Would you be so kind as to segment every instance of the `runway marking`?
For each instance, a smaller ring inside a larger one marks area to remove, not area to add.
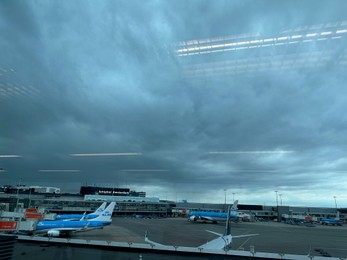
[[[245,242],[241,244],[237,250],[241,250],[239,249],[244,247],[242,246],[247,243],[249,239],[250,240],[252,238],[248,238]]]

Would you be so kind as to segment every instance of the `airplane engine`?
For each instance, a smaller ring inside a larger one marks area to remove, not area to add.
[[[192,216],[188,219],[191,221],[197,221],[198,217],[194,216]]]
[[[59,237],[60,233],[58,230],[51,230],[47,232],[47,235],[50,237]]]

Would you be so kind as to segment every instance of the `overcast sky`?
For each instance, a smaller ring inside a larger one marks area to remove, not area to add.
[[[347,207],[347,141],[346,36],[347,1],[96,1],[0,1],[0,169],[0,184],[23,184],[59,187],[64,192],[78,192],[81,184],[131,188],[164,199],[223,203],[226,198],[229,203],[233,197],[243,203],[276,205],[276,190],[285,205],[299,205],[335,207],[335,195],[338,207]],[[192,55],[187,57],[177,55],[182,42],[232,36],[233,41],[244,41],[256,35],[257,39],[276,38],[300,33],[313,25],[319,25],[314,32],[333,31],[337,38],[329,38],[323,46],[316,38],[305,45],[301,42],[292,47],[277,46]],[[210,69],[217,66],[228,73],[222,74]],[[290,56],[289,63],[297,65],[283,66]],[[208,69],[199,74],[199,66]],[[337,36],[336,30],[343,30]]]

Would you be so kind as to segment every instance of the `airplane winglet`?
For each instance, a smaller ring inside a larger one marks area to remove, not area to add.
[[[80,220],[81,221],[85,219],[86,217],[86,212],[84,212]]]

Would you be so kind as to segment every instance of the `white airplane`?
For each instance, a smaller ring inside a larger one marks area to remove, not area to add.
[[[227,248],[231,245],[233,237],[234,238],[238,238],[254,236],[258,235],[260,234],[249,234],[236,236],[232,236],[230,230],[230,219],[232,218],[230,212],[231,214],[232,207],[229,207],[228,213],[229,212],[226,223],[225,230],[224,234],[218,233],[213,231],[207,230],[206,231],[216,235],[219,236],[219,237],[206,243],[199,246],[197,248],[201,250],[203,249],[214,250],[223,250]],[[157,247],[160,248],[168,248],[172,249],[172,246],[164,245],[153,241],[148,238],[148,235],[146,231],[145,237],[145,241],[152,245]]]
[[[78,221],[61,220],[45,221],[39,221],[36,226],[34,233],[41,234],[45,234],[52,237],[58,237],[64,235],[70,235],[75,232],[86,231],[94,229],[102,228],[105,226],[110,225],[112,221],[111,217],[116,203],[112,201],[107,208],[102,212],[102,214],[95,218],[91,219],[82,219]]]

